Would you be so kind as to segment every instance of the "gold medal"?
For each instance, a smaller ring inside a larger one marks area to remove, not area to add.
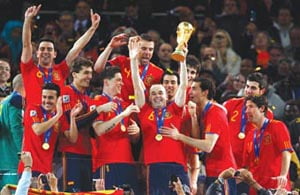
[[[45,142],[45,143],[42,144],[42,148],[45,150],[47,150],[51,147],[50,146],[49,144]]]
[[[36,74],[36,75],[38,78],[42,78],[43,74],[41,71],[38,71]]]
[[[121,124],[121,130],[122,132],[126,132],[126,128],[124,124]]]
[[[164,137],[160,134],[157,134],[155,137],[155,138],[157,141],[161,141],[163,138]]]
[[[239,139],[244,139],[245,137],[245,133],[241,132],[238,134]]]
[[[254,161],[256,166],[257,164],[258,166],[259,160],[259,158],[257,156]]]

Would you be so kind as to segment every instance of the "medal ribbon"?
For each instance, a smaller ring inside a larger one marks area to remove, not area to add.
[[[121,101],[119,99],[115,98],[115,102],[117,103],[117,110],[115,110],[115,114],[118,115],[122,112],[123,112],[123,107],[122,109]],[[112,100],[114,103],[114,100],[107,94],[103,92],[102,94],[109,99],[110,103]],[[125,125],[124,118],[121,120],[121,125]]]
[[[83,111],[85,112],[89,111],[87,110],[88,106],[88,105],[84,97],[84,95],[88,95],[86,93],[82,93],[72,84],[70,84],[71,89],[72,88],[79,98],[80,101],[83,106]]]
[[[246,110],[245,103],[242,108],[242,112],[241,123],[240,133],[244,133],[245,135],[245,130],[247,121],[245,112]]]
[[[141,80],[145,80],[144,79],[147,73],[149,68],[149,64],[147,64],[144,68],[142,74],[140,76]]]
[[[48,69],[48,76],[46,76],[46,74],[43,69],[39,64],[38,67],[38,68],[41,73],[42,71],[43,82],[44,84],[49,83],[53,82],[52,81],[52,76],[53,68],[52,67]]]
[[[162,110],[161,116],[159,116],[159,114],[158,109],[156,109],[154,110],[157,128],[157,134],[160,134],[160,128],[164,125],[164,121],[166,112],[166,107],[163,107]]]
[[[44,137],[44,143],[49,143],[49,140],[52,133],[53,127],[51,127],[45,132]],[[41,111],[42,109],[44,121],[47,121],[48,119],[47,115],[47,111],[41,106]],[[52,117],[56,114],[54,113],[55,112],[51,113],[51,117]]]
[[[205,115],[209,109],[212,105],[212,102],[209,101],[205,106],[202,112],[202,117],[204,118]]]
[[[266,118],[264,121],[263,125],[260,131],[260,133],[258,129],[257,128],[254,132],[254,136],[253,139],[254,147],[255,157],[258,158],[259,156],[260,151],[260,147],[262,142],[264,131],[265,131],[267,126],[269,122],[269,119]]]

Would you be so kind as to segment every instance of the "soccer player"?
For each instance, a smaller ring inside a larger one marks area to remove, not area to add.
[[[198,127],[194,124],[199,124],[197,119],[194,117],[192,117],[192,125],[194,133],[200,128],[200,137],[196,138],[192,138],[183,134],[179,132],[177,128],[173,127],[163,127],[162,130],[163,134],[174,139],[197,148],[205,152],[206,154],[205,161],[207,178],[206,176],[206,186],[208,186],[215,181],[220,173],[227,168],[236,166],[231,147],[229,134],[228,123],[226,116],[225,108],[218,104],[212,102],[215,92],[215,88],[213,84],[210,80],[203,78],[196,78],[193,82],[190,93],[190,100],[196,103],[198,109],[200,109],[202,122],[200,123],[204,128]],[[231,180],[230,183],[230,193],[234,193],[235,189],[235,181]],[[194,111],[195,114],[198,111]]]
[[[250,96],[245,99],[246,112],[248,121],[255,125],[246,138],[244,148],[243,165],[246,166],[253,175],[254,179],[265,188],[284,188],[290,191],[290,184],[288,181],[288,176],[291,157],[291,152],[293,152],[287,127],[283,122],[275,120],[269,119],[265,116],[268,106],[267,99],[263,96]],[[251,188],[250,194],[256,194]]]
[[[176,126],[179,130],[181,126],[181,120],[186,97],[187,77],[186,65],[185,62],[180,63],[180,83],[173,102],[167,105],[167,96],[165,88],[160,84],[155,84],[151,86],[149,93],[149,103],[146,103],[143,82],[139,75],[139,54],[140,47],[144,47],[138,43],[140,43],[140,37],[136,36],[129,39],[129,53],[131,65],[132,79],[135,95],[135,104],[141,108],[141,112],[139,113],[140,125],[143,137],[143,147],[144,161],[147,166],[147,173],[148,177],[147,182],[147,193],[152,195],[155,194],[166,194],[170,193],[169,185],[169,181],[172,175],[175,175],[179,177],[183,184],[189,190],[189,181],[186,170],[187,162],[183,144],[169,138],[165,137],[161,134],[160,129],[163,126],[171,127]]]
[[[25,113],[24,121],[24,125],[23,150],[31,152],[33,160],[32,171],[33,178],[37,176],[42,173],[44,174],[52,171],[52,165],[53,155],[55,150],[57,138],[59,133],[62,132],[63,133],[72,140],[72,136],[76,136],[77,128],[75,121],[75,118],[82,108],[81,104],[77,104],[77,105],[73,107],[70,113],[70,126],[67,122],[62,116],[63,115],[62,104],[62,100],[63,99],[59,98],[60,94],[60,90],[59,86],[53,83],[48,83],[44,85],[42,91],[42,95],[41,97],[42,101],[42,105],[32,105],[28,106],[27,113]],[[19,174],[24,170],[23,164],[19,164]]]
[[[129,117],[133,113],[139,112],[139,108],[135,105],[129,105],[117,96],[117,95],[121,93],[121,88],[123,84],[121,73],[119,67],[109,67],[104,71],[103,91],[102,95],[97,99],[103,103],[114,102],[117,106],[110,112],[100,114],[93,124],[94,130],[97,136],[96,135],[95,147],[92,148],[96,150],[93,157],[94,165],[94,178],[98,179],[103,176],[105,183],[105,189],[113,189],[113,186],[119,186],[126,183],[130,185],[136,193],[138,192],[137,175],[131,148],[131,141],[134,142],[139,138],[139,133],[140,129],[135,121]],[[104,175],[100,174],[104,173]]]

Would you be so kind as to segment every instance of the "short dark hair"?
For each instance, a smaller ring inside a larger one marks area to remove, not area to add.
[[[187,55],[186,60],[186,65],[189,67],[193,68],[197,70],[197,74],[201,69],[201,64],[197,57],[193,55]]]
[[[208,90],[208,93],[207,98],[210,100],[214,98],[216,91],[216,89],[214,83],[209,79],[201,77],[197,77],[192,81],[199,83],[199,87],[203,90],[202,91]]]
[[[79,58],[76,58],[72,64],[71,69],[71,73],[75,72],[78,73],[82,70],[83,67],[89,67],[93,68],[93,63],[92,61],[82,57],[77,57]]]
[[[245,101],[248,102],[246,101],[251,101],[259,108],[263,107],[262,106],[266,107],[264,108],[264,112],[266,115],[268,108],[268,103],[267,98],[263,95],[259,96],[250,96],[246,97]]]
[[[121,73],[121,71],[119,67],[115,66],[108,66],[108,68],[107,66],[103,72],[102,77],[104,79],[109,79],[109,80],[113,78],[114,78],[116,73]]]
[[[151,42],[155,42],[154,41],[150,35],[146,33],[142,33],[140,36],[142,40]]]
[[[38,48],[41,42],[51,42],[54,46],[55,49],[55,44],[54,40],[47,38],[43,37],[39,40],[38,44]]]
[[[265,89],[267,86],[267,82],[262,73],[258,72],[252,72],[254,73],[250,73],[247,77],[247,81],[250,81],[259,83],[259,88],[261,89]]]
[[[57,92],[57,97],[61,96],[60,95],[60,88],[57,84],[53,83],[47,83],[43,85],[42,90],[53,90]]]
[[[180,78],[179,74],[175,71],[166,70],[163,74],[161,78],[160,84],[161,83],[162,85],[165,76],[168,75],[173,75],[177,77],[177,83],[179,86],[180,82]]]

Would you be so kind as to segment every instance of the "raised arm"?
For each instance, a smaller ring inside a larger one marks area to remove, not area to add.
[[[123,118],[127,117],[132,113],[136,112],[136,113],[140,111],[138,107],[135,105],[132,104],[126,108],[123,112],[111,119],[107,121],[97,121],[93,123],[93,127],[95,132],[98,136],[102,135],[102,134],[110,132],[117,124],[121,122]]]
[[[75,118],[79,114],[83,107],[81,103],[77,103],[72,109],[70,113],[70,128],[69,130],[64,132],[64,134],[68,140],[72,143],[76,143],[78,136],[78,130]]]
[[[175,96],[174,100],[176,104],[180,107],[183,107],[186,101],[186,92],[188,84],[187,71],[186,64],[186,60],[182,61],[184,62],[180,62],[180,84],[176,93]],[[187,54],[187,49],[185,49],[185,57]]]
[[[191,133],[191,137],[196,138],[200,138],[200,124],[198,122],[197,110],[197,106],[194,102],[190,101],[188,103],[188,110],[190,114],[191,118],[191,124],[192,128]]]
[[[56,105],[57,110],[56,114],[50,119],[44,122],[40,123],[36,123],[32,125],[32,128],[34,132],[36,135],[40,135],[45,132],[55,124],[59,119],[62,115],[63,114],[62,105],[62,99],[63,98],[59,97],[57,103],[57,107]]]
[[[128,46],[129,50],[130,63],[131,69],[132,79],[134,90],[135,100],[135,104],[140,108],[144,105],[146,101],[145,99],[145,95],[144,91],[145,89],[142,81],[139,74],[138,55],[140,37],[136,36],[135,37],[131,37],[129,40]]]
[[[120,34],[113,37],[105,49],[98,58],[94,66],[94,70],[98,73],[102,72],[105,67],[105,65],[111,53],[114,48],[117,48],[123,45],[127,44],[128,37],[127,35],[123,33],[124,34]]]
[[[92,8],[90,11],[90,13],[91,25],[89,29],[75,42],[73,46],[68,53],[66,57],[66,63],[67,63],[69,67],[73,61],[79,54],[82,50],[87,44],[90,40],[94,34],[98,27],[101,19],[100,14],[99,16],[96,12],[94,15]]]
[[[32,6],[30,7],[25,11],[23,28],[22,35],[22,47],[21,62],[26,63],[32,58],[32,54],[33,48],[32,50],[31,36],[32,38],[31,31],[31,24],[33,19],[37,14],[39,11],[41,7],[41,5],[37,5],[39,6]]]

